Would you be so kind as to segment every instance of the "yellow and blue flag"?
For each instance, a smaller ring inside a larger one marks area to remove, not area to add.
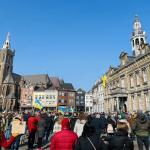
[[[66,106],[58,106],[58,112],[61,112],[59,113],[64,114],[66,112],[67,112]]]
[[[33,107],[34,107],[41,110],[43,107],[42,103],[37,99],[34,101]]]
[[[102,78],[102,84],[105,89],[107,81],[107,76],[105,74]]]

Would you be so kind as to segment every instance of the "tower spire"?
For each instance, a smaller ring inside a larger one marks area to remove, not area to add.
[[[8,31],[6,38],[5,43],[4,41],[3,49],[10,49],[10,33]]]
[[[135,18],[133,26],[133,30],[131,39],[132,49],[132,50],[136,57],[137,56],[142,52],[140,52],[140,48],[141,44],[145,44],[146,42],[146,36],[144,31],[143,31],[141,23],[139,18],[138,15],[135,15]]]

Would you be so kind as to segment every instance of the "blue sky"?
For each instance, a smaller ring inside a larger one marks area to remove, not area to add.
[[[146,0],[91,0],[12,0],[14,1],[7,0],[1,0],[0,3],[0,44],[2,48],[8,30],[11,35],[11,47],[16,50],[16,55],[14,59],[14,72],[21,74],[42,74],[47,73],[51,76],[57,76],[63,79],[67,82],[72,82],[75,88],[83,88],[86,90],[90,89],[94,83],[101,75],[105,73],[110,65],[116,66],[119,65],[119,56],[122,50],[131,54],[130,38],[133,27],[134,16],[138,14],[142,23],[142,25],[147,34],[150,35],[150,21],[149,17],[150,11],[150,1]]]

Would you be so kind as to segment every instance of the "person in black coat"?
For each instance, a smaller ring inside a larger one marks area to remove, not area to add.
[[[91,124],[92,127],[93,125],[96,131],[96,135],[100,138],[101,132],[102,134],[103,126],[103,120],[100,119],[100,115],[98,113],[95,118],[92,120],[90,124]]]
[[[84,126],[82,134],[78,139],[75,146],[75,150],[107,150],[106,146],[105,145],[102,141],[102,140],[99,139],[98,136],[95,135],[95,128],[88,123],[87,122]]]
[[[78,118],[76,113],[73,113],[73,116],[70,120],[70,127],[73,132],[74,128],[76,121]]]
[[[134,147],[132,139],[129,137],[128,136],[128,127],[126,123],[124,122],[118,122],[117,127],[117,132],[113,135],[115,136],[108,137],[107,142],[108,140],[108,146],[110,150],[125,150],[123,149],[128,150],[134,150]]]

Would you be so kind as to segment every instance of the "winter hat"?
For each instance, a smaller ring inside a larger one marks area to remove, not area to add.
[[[65,118],[63,119],[61,125],[62,123],[62,129],[66,128],[67,129],[71,128],[70,127],[70,122],[68,118]]]

